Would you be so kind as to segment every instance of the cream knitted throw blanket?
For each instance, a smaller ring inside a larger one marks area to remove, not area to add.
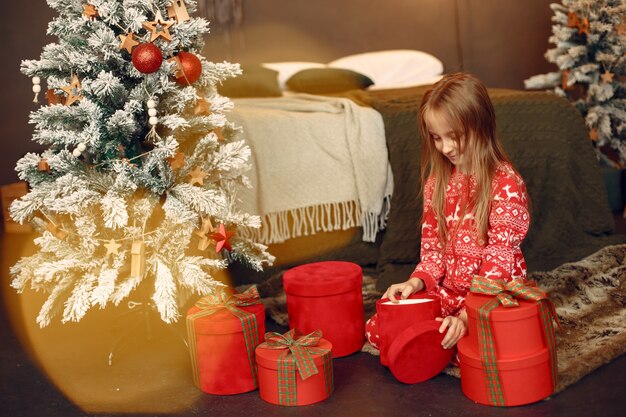
[[[252,187],[241,193],[242,209],[247,212],[261,215],[262,229],[248,229],[246,234],[263,243],[277,243],[292,238],[324,231],[343,230],[357,226],[363,226],[363,240],[373,242],[378,231],[384,229],[393,187],[393,180],[387,152],[382,116],[371,108],[360,107],[348,99],[300,94],[286,97],[255,99],[234,99],[235,107],[228,118],[243,129],[243,136],[252,150],[252,169],[248,172]]]

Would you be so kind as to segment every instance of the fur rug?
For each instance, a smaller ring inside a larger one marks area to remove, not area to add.
[[[606,247],[578,262],[564,264],[548,272],[537,272],[529,274],[529,279],[537,281],[539,286],[550,295],[560,320],[561,328],[557,333],[558,367],[559,379],[556,393],[561,391],[602,365],[607,363],[626,352],[626,244]],[[287,318],[285,294],[282,289],[282,275],[278,274],[259,286],[264,304],[271,317],[280,325],[287,326]],[[382,295],[375,288],[375,278],[365,275],[363,281],[363,295],[366,319],[375,313],[375,301]],[[443,372],[459,378],[460,374],[457,367],[450,366]],[[366,343],[362,351],[377,355],[379,351]]]

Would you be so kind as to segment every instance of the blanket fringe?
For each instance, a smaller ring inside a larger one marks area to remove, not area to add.
[[[239,234],[243,237],[265,244],[281,243],[289,239],[303,236],[307,236],[322,232],[345,230],[356,227],[363,227],[363,241],[374,242],[378,232],[386,227],[387,218],[389,213],[391,196],[389,195],[384,198],[382,210],[380,214],[362,211],[358,202],[353,201],[334,203],[328,203],[273,213],[269,213],[261,217],[262,225],[259,229],[247,228],[240,229]]]

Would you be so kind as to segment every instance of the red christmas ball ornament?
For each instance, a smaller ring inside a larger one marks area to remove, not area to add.
[[[161,66],[163,59],[162,53],[158,47],[151,43],[144,43],[134,48],[132,55],[132,61],[135,68],[142,73],[152,73],[158,70]]]
[[[179,84],[186,85],[192,84],[199,79],[202,71],[202,64],[199,58],[191,52],[180,52],[177,56],[179,64],[176,74],[176,80]]]

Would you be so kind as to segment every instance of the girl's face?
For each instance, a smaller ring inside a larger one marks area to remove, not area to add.
[[[459,145],[461,137],[445,119],[429,112],[426,115],[426,125],[435,147],[440,153],[450,160],[451,163],[456,166],[460,166],[463,152]]]

